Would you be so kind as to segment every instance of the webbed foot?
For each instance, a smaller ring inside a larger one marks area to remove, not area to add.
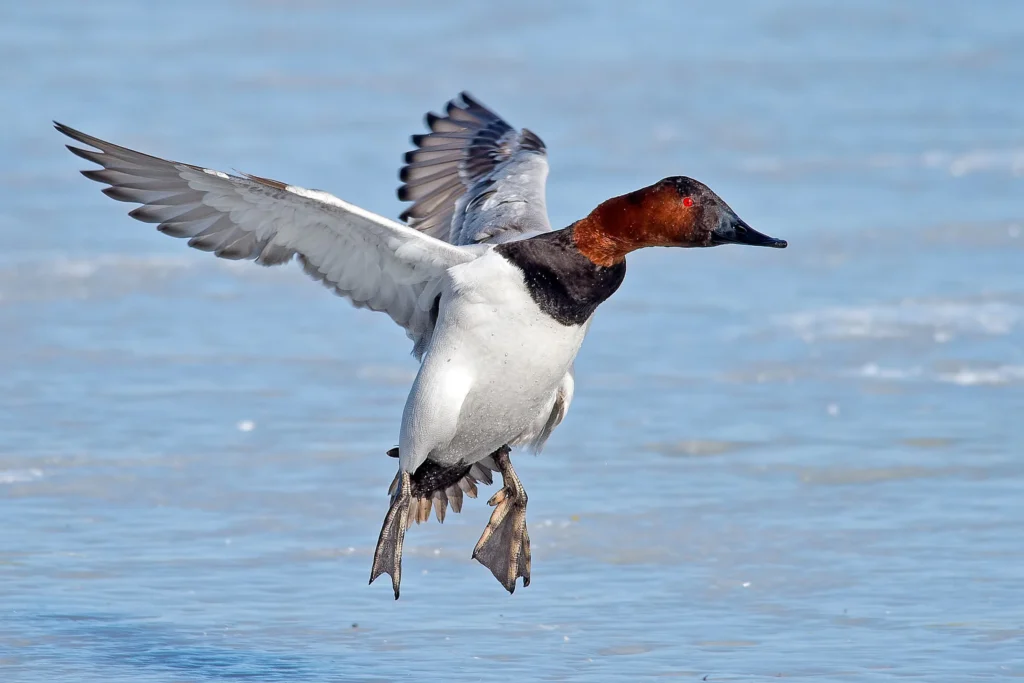
[[[408,523],[411,498],[411,483],[409,473],[401,472],[399,485],[392,498],[390,507],[384,521],[374,555],[369,584],[381,575],[386,573],[391,576],[396,601],[400,594],[401,568],[402,553],[405,533]]]
[[[509,460],[510,449],[505,446],[493,455],[503,478],[503,487],[487,503],[495,508],[474,550],[473,557],[490,570],[495,577],[510,593],[514,592],[518,578],[522,577],[524,587],[529,585],[531,562],[530,541],[526,523],[526,508],[528,497]]]

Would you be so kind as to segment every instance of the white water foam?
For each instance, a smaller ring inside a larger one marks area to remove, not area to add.
[[[179,256],[115,254],[103,254],[90,257],[42,256],[0,262],[0,301],[7,301],[70,298],[87,299],[124,291],[186,276],[228,272],[234,277],[249,279],[263,279],[306,280],[299,269],[294,267],[274,268],[262,268],[246,261],[235,261],[212,258],[207,255],[187,252]]]
[[[883,366],[876,363],[867,363],[854,370],[842,374],[860,379],[896,382],[916,381],[945,383],[963,386],[1003,385],[1024,381],[1024,366],[1006,365],[991,367],[963,367],[952,371],[948,370],[938,371],[923,369],[919,367],[902,368],[889,366]]]
[[[785,158],[770,156],[749,157],[740,161],[740,169],[747,172],[766,174],[793,173],[809,173],[825,171],[861,171],[875,169],[912,169],[935,170],[947,173],[955,178],[981,173],[998,173],[1015,176],[1024,176],[1024,148],[1005,149],[978,149],[963,151],[930,150],[915,154],[879,153],[860,158],[828,157]]]
[[[874,363],[867,363],[851,374],[857,377],[890,381],[898,381],[914,379],[921,377],[922,373],[921,369],[916,367],[906,369],[894,367],[884,367]]]
[[[29,482],[41,479],[44,475],[43,470],[33,468],[27,469],[0,470],[0,484],[8,484]]]
[[[823,340],[866,339],[895,339],[926,335],[938,343],[944,343],[958,335],[1004,335],[1012,332],[1024,313],[1020,307],[1000,302],[975,303],[907,300],[901,303],[859,307],[835,307],[797,313],[779,318],[777,322],[793,331],[807,343]]]
[[[1024,366],[1005,365],[991,368],[975,368],[965,367],[952,372],[940,373],[937,377],[939,381],[964,386],[995,385],[1002,385],[1024,381]]]

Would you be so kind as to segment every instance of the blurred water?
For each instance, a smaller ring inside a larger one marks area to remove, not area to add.
[[[1024,676],[1024,465],[1024,206],[1024,3],[761,2],[589,4],[380,3],[348,7],[326,2],[146,3],[60,0],[0,7],[0,80],[5,132],[0,143],[0,557],[0,679],[22,681],[616,680],[656,677],[968,680]],[[415,365],[403,333],[384,317],[350,308],[296,271],[218,262],[131,220],[84,178],[48,122],[52,118],[154,154],[321,187],[385,215],[398,214],[395,171],[421,116],[463,88],[545,139],[551,152],[549,203],[555,225],[566,225],[603,199],[680,172],[705,180],[758,229],[791,240],[787,252],[734,248],[637,254],[624,287],[601,311],[579,359],[576,403],[542,457],[516,460],[529,493],[534,582],[511,597],[468,555],[490,511],[482,502],[408,534],[402,600],[394,603],[387,585],[365,586],[395,462],[387,458]]]

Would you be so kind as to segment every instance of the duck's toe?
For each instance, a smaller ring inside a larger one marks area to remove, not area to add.
[[[388,512],[385,518],[375,551],[369,583],[371,584],[382,574],[391,575],[395,599],[400,597],[401,563],[405,532],[409,521],[411,497],[411,485],[408,473],[402,473],[399,478],[399,483]]]

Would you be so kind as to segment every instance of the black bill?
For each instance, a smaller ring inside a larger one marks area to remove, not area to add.
[[[721,226],[712,233],[712,245],[737,244],[778,248],[785,248],[789,245],[786,240],[770,237],[753,229],[741,219],[736,218]]]

